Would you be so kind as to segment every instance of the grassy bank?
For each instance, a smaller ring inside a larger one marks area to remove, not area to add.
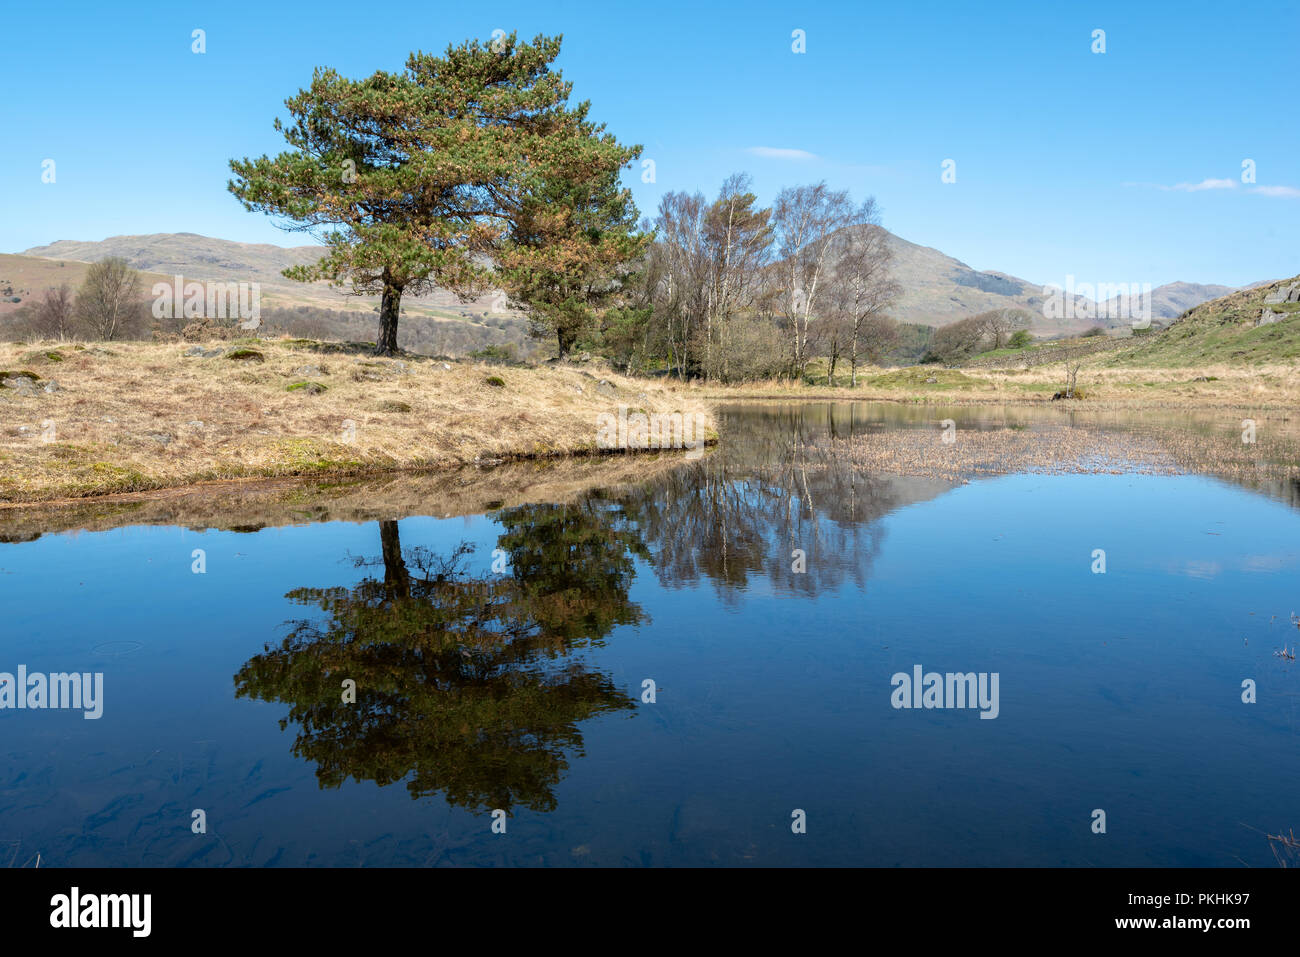
[[[358,347],[283,340],[191,345],[141,343],[0,345],[0,426],[0,505],[135,492],[230,479],[357,475],[409,470],[440,470],[525,459],[597,452],[597,416],[625,407],[650,413],[704,413],[713,428],[708,406],[694,390],[565,365],[524,368],[414,356],[379,360]]]
[[[1100,358],[1082,365],[1075,387],[1083,397],[1068,404],[1095,407],[1146,409],[1172,408],[1288,409],[1300,405],[1300,363],[1273,363],[1249,367],[1220,364],[1200,366],[1146,368],[1105,364]],[[714,400],[743,399],[890,401],[931,404],[1023,404],[1048,402],[1065,385],[1066,373],[1063,363],[1023,368],[984,369],[980,368],[945,369],[937,366],[918,366],[895,369],[868,368],[859,372],[858,387],[795,384],[785,381],[760,382],[734,386],[709,386],[700,393]]]

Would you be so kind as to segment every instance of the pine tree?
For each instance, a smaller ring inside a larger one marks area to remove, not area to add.
[[[276,215],[287,229],[314,232],[326,245],[326,255],[316,263],[284,270],[287,277],[302,281],[324,280],[381,298],[376,354],[395,353],[401,296],[443,287],[468,300],[499,284],[539,322],[557,331],[562,353],[574,316],[584,317],[616,288],[619,263],[640,253],[645,241],[634,234],[635,210],[627,191],[618,187],[618,172],[640,154],[640,147],[626,147],[587,118],[589,103],[568,106],[571,85],[552,66],[563,38],[539,36],[527,44],[512,34],[485,44],[475,40],[449,47],[442,58],[416,51],[400,73],[378,72],[362,80],[347,79],[331,69],[317,68],[310,86],[285,102],[293,121],[274,123],[291,149],[274,156],[232,161],[229,189],[248,209]]]

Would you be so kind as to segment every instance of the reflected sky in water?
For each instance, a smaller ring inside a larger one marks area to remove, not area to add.
[[[43,866],[544,864],[549,865],[1275,865],[1263,835],[1300,825],[1300,691],[1295,664],[1273,653],[1295,645],[1300,521],[1284,484],[1237,485],[1209,475],[1012,475],[969,482],[868,474],[849,469],[844,449],[858,429],[934,427],[934,411],[868,406],[730,409],[718,452],[637,484],[467,516],[273,526],[251,533],[154,525],[45,536],[0,546],[0,671],[103,671],[104,718],[86,722],[77,711],[0,711],[0,851],[15,867],[39,851]],[[980,721],[977,710],[894,710],[890,677],[918,666],[938,672],[998,672],[999,717]],[[963,411],[962,427],[1001,427],[997,412]],[[493,808],[509,812],[506,835],[490,833]],[[1107,835],[1090,833],[1092,809],[1107,811]],[[193,809],[207,812],[208,833],[190,833]],[[790,832],[794,808],[807,811],[807,834]],[[1242,680],[1256,681],[1258,703],[1242,704]],[[206,551],[206,575],[190,572],[194,548]],[[346,678],[357,681],[356,705],[339,693]],[[1106,551],[1106,574],[1093,574],[1094,549]],[[657,683],[656,702],[642,701],[644,679]],[[806,572],[791,571],[795,549],[806,554]]]

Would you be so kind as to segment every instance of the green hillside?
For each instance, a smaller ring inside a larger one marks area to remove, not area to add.
[[[1134,338],[1132,347],[1102,363],[1111,366],[1150,367],[1176,367],[1217,363],[1257,365],[1300,359],[1300,275],[1250,289],[1244,289],[1199,305],[1189,310],[1166,328],[1147,337]]]

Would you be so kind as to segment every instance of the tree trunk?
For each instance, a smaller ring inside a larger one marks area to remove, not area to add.
[[[385,281],[380,308],[380,327],[374,352],[377,355],[393,355],[400,351],[397,342],[397,335],[400,304],[403,287]]]
[[[572,350],[577,338],[575,330],[565,328],[558,325],[556,329],[557,339],[560,360],[566,358]]]
[[[394,519],[379,522],[384,570],[384,583],[387,596],[390,600],[408,599],[410,595],[410,575],[402,555],[398,523]]]

